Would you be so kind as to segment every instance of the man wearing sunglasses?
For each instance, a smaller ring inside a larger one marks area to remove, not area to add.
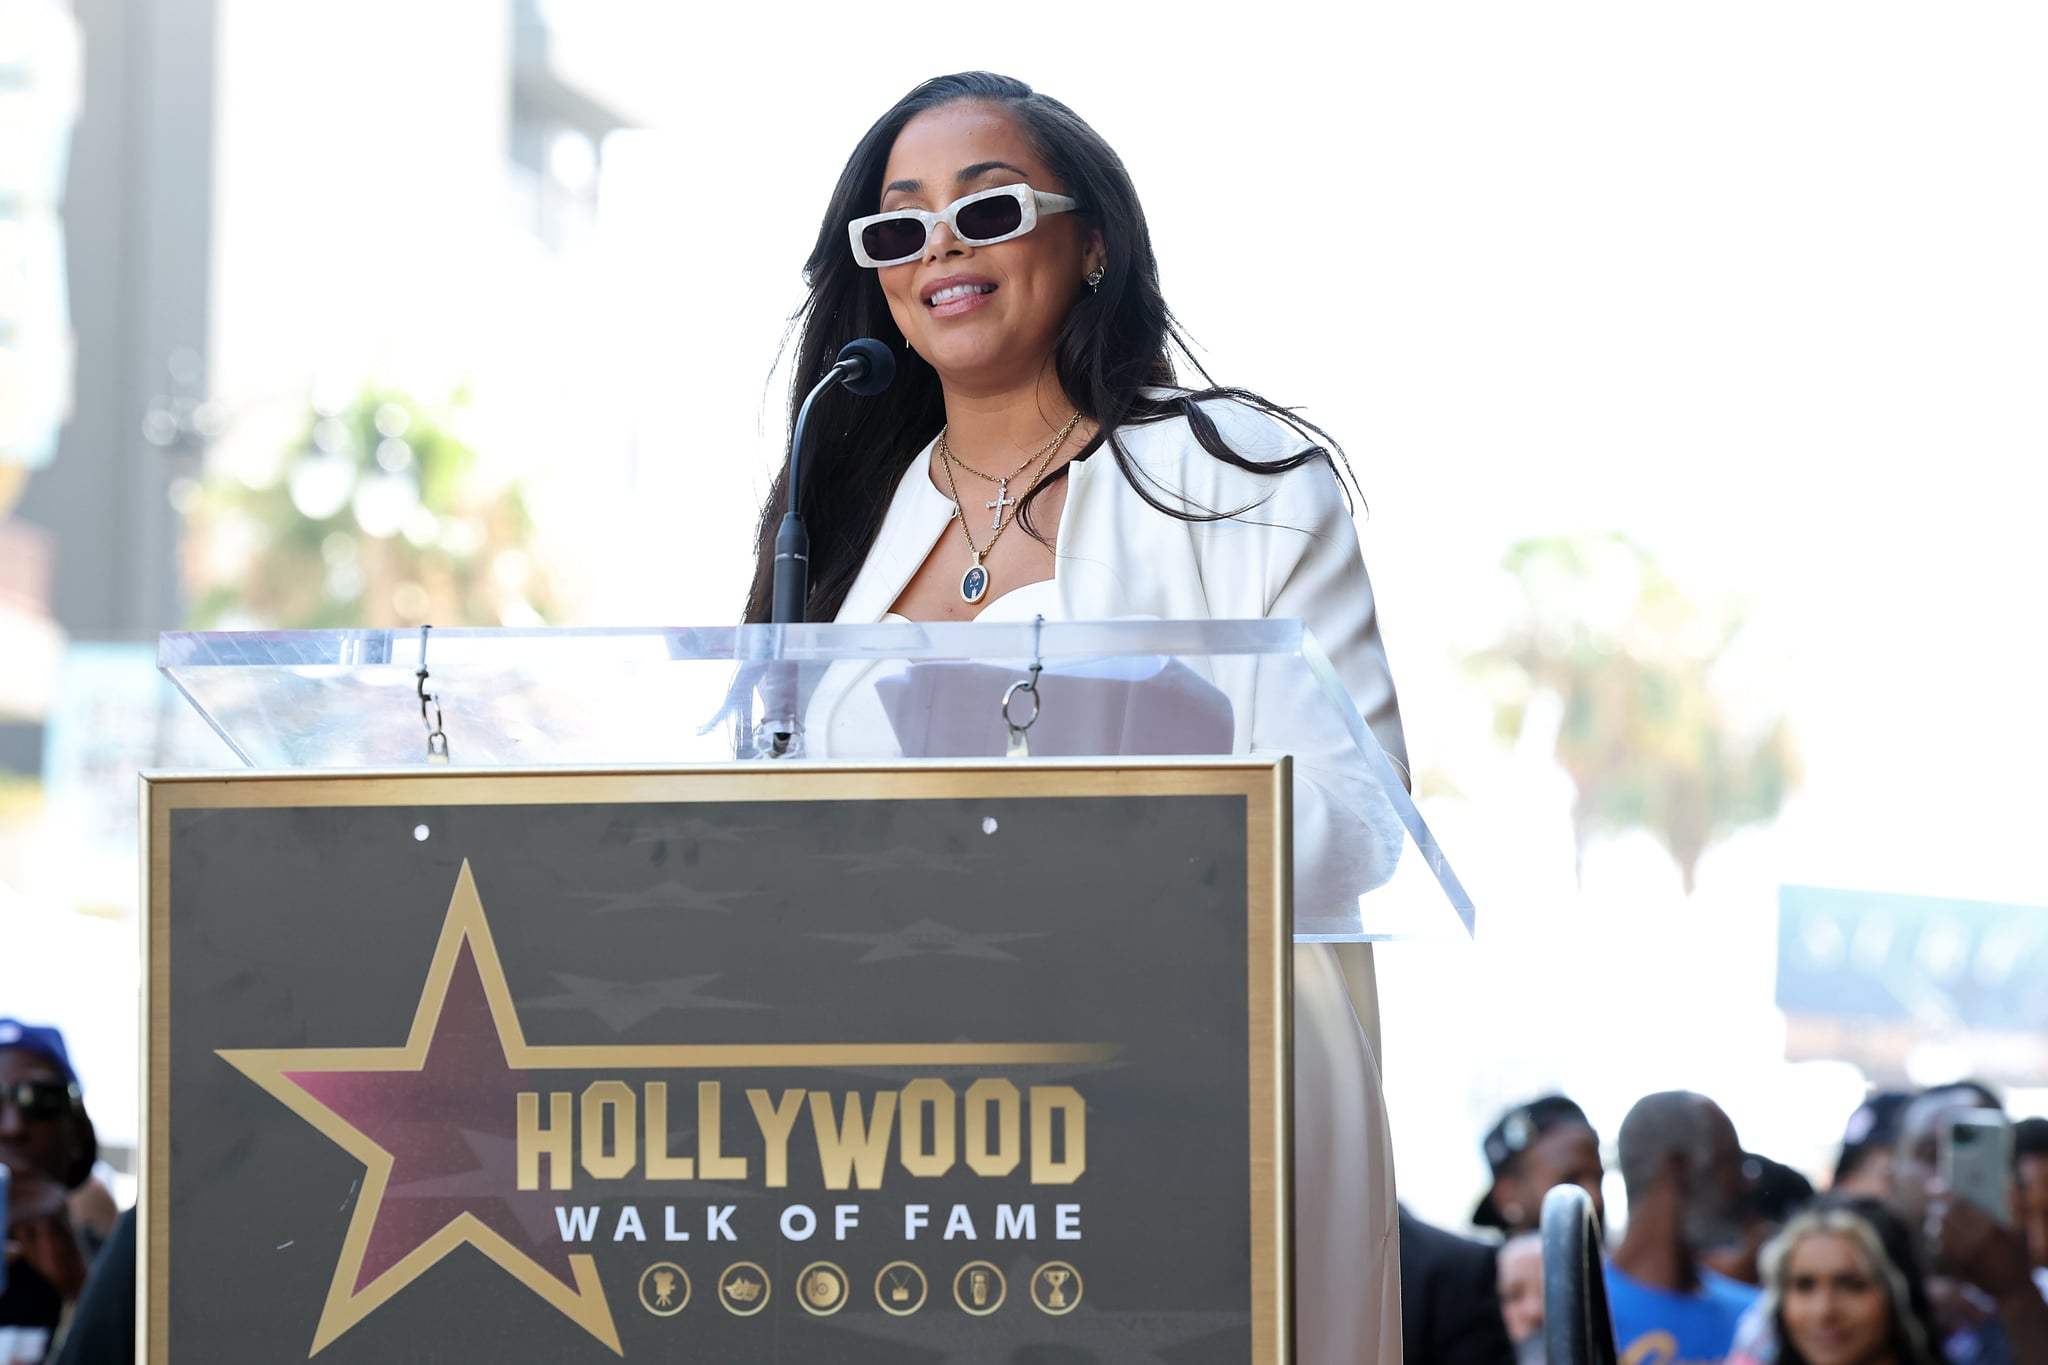
[[[68,1193],[90,1173],[96,1148],[75,1072],[59,1031],[0,1017],[0,1160],[9,1172],[5,1233],[5,1290],[0,1292],[0,1363],[36,1365],[45,1359],[67,1304],[76,1300],[87,1279],[88,1256],[67,1210]]]

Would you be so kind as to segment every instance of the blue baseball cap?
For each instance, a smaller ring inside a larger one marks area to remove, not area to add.
[[[61,1032],[54,1027],[29,1024],[12,1018],[0,1017],[0,1050],[17,1049],[43,1057],[58,1069],[69,1084],[79,1086],[78,1077],[71,1063]]]

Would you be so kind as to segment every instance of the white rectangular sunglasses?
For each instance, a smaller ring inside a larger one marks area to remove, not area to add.
[[[1066,196],[1033,190],[1028,184],[1018,183],[965,195],[937,213],[916,209],[904,209],[858,218],[848,225],[854,257],[862,267],[877,268],[913,261],[925,253],[933,229],[942,221],[959,241],[974,246],[990,245],[1025,235],[1035,228],[1039,215],[1075,210],[1078,201]]]

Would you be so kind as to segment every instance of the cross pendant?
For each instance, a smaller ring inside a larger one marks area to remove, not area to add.
[[[1015,505],[1015,500],[1007,498],[1007,488],[1008,478],[999,480],[998,498],[985,504],[986,507],[993,510],[995,514],[990,530],[1001,530],[1004,518],[1004,512],[1007,507]]]

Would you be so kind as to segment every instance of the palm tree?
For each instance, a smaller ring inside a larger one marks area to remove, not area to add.
[[[1497,732],[1508,742],[1520,737],[1532,698],[1547,692],[1562,704],[1554,755],[1575,784],[1574,833],[1580,859],[1591,837],[1638,828],[1650,831],[1677,861],[1687,895],[1694,890],[1697,865],[1707,848],[1742,826],[1771,821],[1800,780],[1800,759],[1789,723],[1781,713],[1748,724],[1734,716],[1714,685],[1715,666],[1743,627],[1743,613],[1730,602],[1704,606],[1688,599],[1642,547],[1616,533],[1522,540],[1502,560],[1520,590],[1519,612],[1498,643],[1466,660],[1494,700]]]
[[[435,409],[396,391],[366,388],[341,411],[309,413],[302,437],[274,477],[255,486],[218,470],[201,485],[191,507],[186,560],[194,626],[204,628],[225,622],[279,628],[540,625],[559,614],[559,604],[532,554],[532,519],[520,484],[489,479],[476,452],[456,433],[465,403],[461,395]]]

